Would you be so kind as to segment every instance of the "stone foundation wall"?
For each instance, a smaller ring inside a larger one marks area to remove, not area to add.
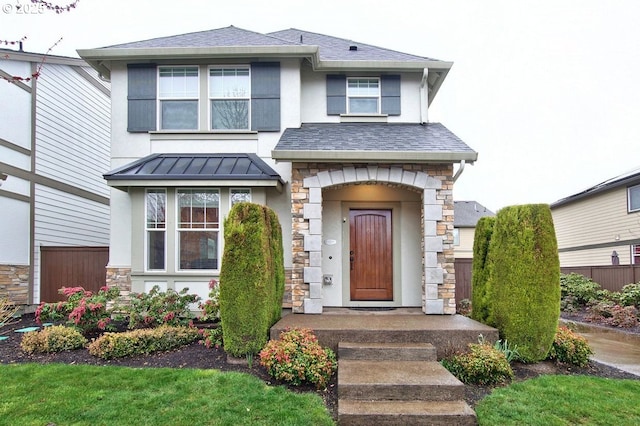
[[[120,292],[121,301],[125,303],[129,303],[132,284],[131,279],[131,268],[115,268],[107,267],[106,278],[106,285],[109,287],[115,287],[119,288]]]
[[[26,305],[29,301],[29,273],[30,267],[27,265],[0,265],[0,298],[5,298],[14,303],[20,305]]]

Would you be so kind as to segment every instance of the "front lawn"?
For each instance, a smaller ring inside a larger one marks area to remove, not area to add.
[[[314,394],[293,393],[282,387],[271,387],[249,374],[201,369],[142,368],[53,364],[13,364],[0,366],[2,393],[0,404],[0,425],[44,425],[48,424],[67,425],[202,425],[332,425],[333,422],[320,397]]]
[[[546,375],[494,390],[491,394],[479,402],[475,408],[480,425],[541,425],[545,426],[585,424],[592,425],[640,425],[640,405],[637,400],[640,393],[640,380],[619,380],[599,378],[587,376],[572,376]]]

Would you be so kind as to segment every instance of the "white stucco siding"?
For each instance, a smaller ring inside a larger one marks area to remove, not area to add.
[[[340,116],[336,115],[327,115],[326,90],[326,77],[327,73],[319,72],[314,72],[310,67],[303,67],[301,73],[302,82],[301,103],[301,119],[303,123],[332,122],[340,122]],[[422,73],[411,73],[413,74],[401,73],[401,114],[396,116],[387,116],[387,122],[419,122],[421,105],[420,100],[420,84]],[[364,76],[372,75],[369,73],[359,74],[355,73],[348,76]]]
[[[29,265],[29,241],[30,233],[29,224],[30,222],[29,203],[1,196],[0,197],[0,230],[0,264],[19,265]]]
[[[630,254],[630,245],[624,241],[640,238],[640,213],[627,213],[627,191],[624,187],[615,189],[559,207],[555,207],[552,211],[560,256],[561,266],[585,266],[610,265],[612,251],[616,250],[620,258],[620,264],[629,264]],[[591,247],[596,244],[600,247]]]
[[[16,85],[0,81],[0,101],[0,138],[25,149],[31,149],[31,133],[32,129],[31,122],[31,93],[23,89]],[[8,60],[4,60],[0,62],[0,70],[7,72],[11,75],[22,76],[27,76],[31,74],[30,63]],[[0,162],[9,162],[5,152],[0,152]],[[32,86],[29,81],[26,86]],[[11,100],[9,103],[3,100]]]
[[[111,190],[110,204],[111,224],[109,238],[109,266],[114,268],[121,267],[130,267],[132,262],[131,258],[132,242],[132,213],[131,196],[126,192],[116,189]]]
[[[38,148],[36,154],[36,173],[106,197],[110,192],[101,174],[109,170],[109,122],[110,102],[109,97],[100,91],[70,67],[62,65],[47,65],[38,81],[38,93],[36,129],[36,141]]]

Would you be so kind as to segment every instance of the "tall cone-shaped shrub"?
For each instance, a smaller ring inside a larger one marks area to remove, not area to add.
[[[516,346],[524,361],[533,362],[545,359],[552,345],[558,322],[560,310],[560,286],[559,279],[560,271],[556,237],[550,208],[546,203],[505,207],[497,213],[495,224],[489,247],[489,275],[487,300],[489,308],[488,324],[498,328],[501,338]]]
[[[489,269],[487,264],[489,248],[495,222],[495,217],[487,216],[479,219],[476,225],[474,238],[472,272],[472,318],[481,322],[486,323],[489,315],[487,301],[487,287],[489,275]]]
[[[281,231],[277,216],[267,207],[251,203],[239,203],[234,205],[224,223],[225,246],[220,275],[220,313],[225,351],[234,356],[241,356],[258,353],[266,343],[269,329],[279,318],[282,300],[282,292],[279,288],[284,288],[284,272],[283,268]],[[280,242],[272,241],[280,235]],[[279,311],[276,316],[276,303]],[[283,281],[276,283],[276,279]]]

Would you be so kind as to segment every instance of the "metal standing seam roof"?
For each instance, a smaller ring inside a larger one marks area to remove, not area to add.
[[[153,154],[116,169],[104,174],[104,178],[108,181],[133,180],[221,180],[255,180],[276,181],[283,185],[283,181],[280,175],[255,154],[243,154]]]
[[[284,160],[299,153],[309,153],[311,158],[316,153],[334,152],[334,156],[340,157],[335,152],[343,152],[352,161],[354,153],[361,153],[364,159],[375,153],[392,158],[397,154],[415,155],[416,159],[429,160],[429,158],[456,161],[464,160],[472,162],[477,159],[477,153],[444,126],[438,123],[305,123],[299,128],[287,128],[272,153],[272,157],[278,160]]]

